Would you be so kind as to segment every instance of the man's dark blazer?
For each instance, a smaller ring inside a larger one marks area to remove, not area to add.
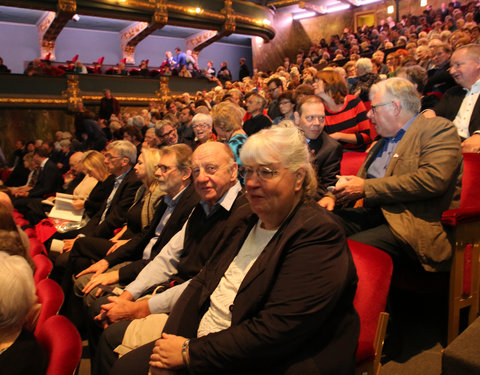
[[[466,89],[459,85],[453,87],[446,91],[440,102],[436,105],[434,109],[437,115],[444,117],[452,121],[454,120],[460,108],[466,93]],[[475,131],[480,130],[480,100],[477,99],[470,121],[469,128],[469,132],[471,136]]]
[[[104,221],[100,223],[101,218],[107,204],[107,199],[103,204],[99,210],[88,223],[79,233],[86,235],[103,238],[111,238],[115,229],[120,228],[125,224],[127,212],[134,200],[137,189],[140,187],[141,183],[136,176],[132,167],[119,186],[112,200]]]
[[[119,271],[119,282],[124,283],[132,281],[138,274],[160,251],[183,226],[195,206],[196,206],[200,199],[191,183],[185,190],[181,196],[175,208],[163,229],[161,234],[152,249],[150,259],[141,259],[143,254],[144,249],[155,235],[156,228],[167,208],[163,198],[157,208],[151,223],[145,228],[140,235],[135,237],[111,254],[105,257],[108,262],[110,267],[125,261],[135,260],[135,261],[123,267]]]
[[[220,244],[223,248],[188,285],[170,314],[164,332],[191,338],[189,347],[190,367],[195,374],[353,374],[359,331],[359,320],[353,304],[357,281],[355,267],[346,243],[344,232],[328,212],[313,202],[298,205],[284,222],[248,271],[239,288],[230,310],[232,314],[231,327],[197,339],[197,332],[200,320],[208,309],[211,295],[240,249],[246,237],[258,218],[254,215],[250,215],[250,224],[226,239]],[[137,366],[135,373],[141,374],[148,371],[148,358],[154,343],[150,343],[120,358],[114,367],[113,374],[127,374],[130,365]]]
[[[29,192],[28,198],[42,198],[46,195],[51,194],[55,194],[58,189],[61,185],[61,177],[60,172],[57,166],[54,162],[49,159],[48,158],[44,166],[40,171],[38,177],[37,182],[33,188]]]
[[[323,131],[318,138],[314,140],[309,140],[308,145],[312,155],[312,162],[317,175],[318,184],[317,195],[318,193],[317,199],[319,199],[327,193],[327,187],[336,185],[337,180],[336,176],[340,174],[340,165],[343,155],[343,150],[342,145]]]

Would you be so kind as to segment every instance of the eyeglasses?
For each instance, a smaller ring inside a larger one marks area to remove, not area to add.
[[[379,103],[381,104],[373,105],[371,107],[372,113],[375,114],[378,107],[380,107],[394,103],[393,101],[388,101],[390,102]]]
[[[120,156],[114,156],[110,154],[109,155],[108,153],[104,155],[104,158],[110,161],[111,160],[121,158]]]
[[[264,181],[272,179],[274,177],[279,174],[279,171],[265,166],[260,167],[255,169],[250,167],[242,167],[240,170],[240,174],[245,180],[250,179],[253,175],[253,173],[255,173],[259,179],[259,180]]]
[[[176,167],[173,167],[161,164],[159,164],[154,166],[154,170],[157,171],[159,168],[162,173],[166,173],[171,170],[176,169]]]
[[[161,138],[164,138],[169,136],[174,132],[175,132],[176,129],[173,129],[169,131],[170,132],[164,133],[162,136],[161,134]]]
[[[205,129],[209,127],[210,127],[210,125],[205,123],[201,123],[197,124],[194,124],[192,125],[192,129],[200,128]]]
[[[278,87],[277,85],[275,88],[269,88],[268,91],[270,92],[274,92]]]

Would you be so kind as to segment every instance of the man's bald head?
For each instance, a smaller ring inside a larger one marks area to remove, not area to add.
[[[69,160],[70,165],[71,169],[77,173],[79,173],[82,171],[81,166],[82,166],[81,161],[83,156],[83,152],[74,152],[76,153],[72,154]]]
[[[14,208],[12,202],[10,198],[6,193],[2,192],[0,192],[0,204],[4,205],[8,210],[8,211],[12,213]]]

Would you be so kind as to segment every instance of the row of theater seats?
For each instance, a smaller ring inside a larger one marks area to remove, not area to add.
[[[80,336],[76,328],[68,319],[61,315],[57,315],[63,303],[64,297],[61,287],[54,281],[48,278],[53,266],[47,255],[46,247],[43,244],[37,237],[34,229],[29,227],[24,230],[29,238],[30,246],[30,253],[35,265],[34,279],[38,301],[41,305],[40,311],[35,328],[34,333],[37,340],[47,353],[49,358],[49,362],[46,375],[73,375],[81,358],[82,344]],[[29,226],[29,222],[24,219],[22,215],[15,211],[13,214],[15,222],[21,227]]]
[[[460,209],[445,211],[442,220],[443,224],[448,227],[454,237],[453,261],[450,277],[448,332],[448,343],[458,335],[460,309],[470,308],[470,323],[478,314],[480,261],[479,254],[480,212],[480,201],[477,196],[477,186],[480,186],[480,154],[464,154],[464,169]],[[391,258],[385,253],[373,247],[349,240],[349,246],[356,266],[359,281],[354,303],[360,317],[361,327],[356,359],[358,374],[378,374],[388,320],[388,314],[384,312],[393,274],[393,284],[405,288],[405,282],[394,281],[407,279],[413,290],[418,291],[419,286],[425,285],[425,278],[433,278],[435,284],[437,274],[426,273],[420,274],[411,274],[406,270],[400,270],[404,275],[394,275]],[[33,229],[27,227],[26,232],[30,239],[31,251],[36,267],[34,278],[37,286],[37,292],[42,308],[35,332],[38,340],[47,350],[51,359],[48,374],[72,374],[79,361],[81,353],[81,342],[78,333],[74,327],[66,318],[56,315],[63,301],[63,293],[58,285],[47,277],[53,266],[46,256],[46,249],[38,239]],[[366,153],[345,153],[341,167],[341,175],[355,175],[366,157]],[[25,226],[29,223],[16,212],[14,217],[18,225]]]

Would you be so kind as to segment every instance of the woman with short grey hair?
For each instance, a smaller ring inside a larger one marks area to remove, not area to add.
[[[0,370],[6,374],[45,374],[47,363],[47,357],[36,341],[32,333],[23,328],[36,301],[35,287],[31,268],[23,257],[16,255],[11,256],[4,252],[0,252],[0,307]]]
[[[192,122],[192,128],[194,132],[195,136],[195,144],[196,142],[195,148],[202,144],[211,141],[216,141],[216,137],[212,130],[212,118],[210,115],[199,113],[193,117]]]

